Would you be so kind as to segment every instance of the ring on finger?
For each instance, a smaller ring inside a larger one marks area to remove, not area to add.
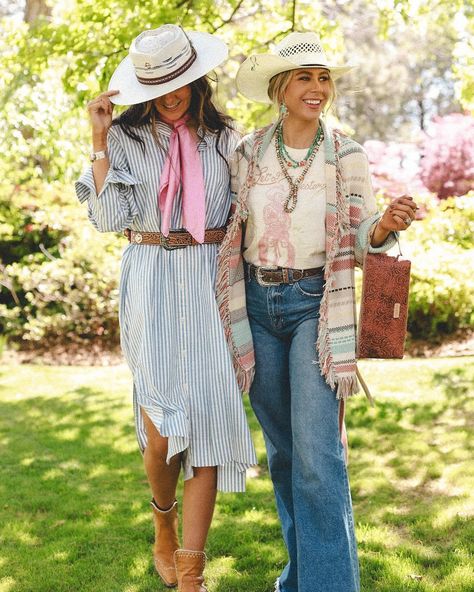
[[[407,226],[411,224],[412,221],[411,218],[407,217],[405,220],[405,223]]]

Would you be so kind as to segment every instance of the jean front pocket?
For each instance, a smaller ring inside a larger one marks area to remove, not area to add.
[[[309,297],[317,298],[321,298],[323,294],[324,286],[324,279],[323,275],[314,275],[316,276],[311,276],[298,281],[294,285],[296,289],[301,295]]]

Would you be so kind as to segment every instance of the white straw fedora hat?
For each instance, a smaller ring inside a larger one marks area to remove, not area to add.
[[[324,52],[318,35],[310,32],[306,33],[293,32],[284,38],[280,43],[276,45],[272,53],[250,55],[242,64],[237,72],[236,82],[238,90],[249,99],[266,103],[272,102],[268,95],[268,86],[272,77],[280,73],[305,67],[319,67],[328,69],[333,80],[351,70],[354,66],[348,65],[335,65],[329,62]]]
[[[171,24],[165,24],[156,29],[142,32],[131,44],[128,56],[119,64],[111,78],[108,90],[120,90],[119,94],[109,97],[113,103],[121,105],[131,105],[151,100],[164,95],[190,83],[205,75],[224,61],[228,55],[228,49],[225,43],[211,34],[196,32],[185,32],[181,27]]]

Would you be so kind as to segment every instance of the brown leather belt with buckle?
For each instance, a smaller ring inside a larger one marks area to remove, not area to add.
[[[167,250],[178,249],[201,244],[195,240],[191,234],[184,230],[170,230],[168,238],[159,232],[148,232],[134,231],[127,229],[123,232],[131,244],[159,245]],[[208,244],[221,243],[225,237],[226,231],[226,227],[221,227],[205,230],[204,241],[202,244]]]
[[[324,267],[311,268],[307,269],[296,269],[277,267],[270,267],[256,266],[252,264],[247,264],[246,266],[250,277],[255,279],[262,286],[269,286],[281,284],[291,284],[305,278],[323,274],[324,270]]]

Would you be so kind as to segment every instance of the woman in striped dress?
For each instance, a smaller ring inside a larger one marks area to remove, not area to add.
[[[218,244],[222,241],[230,205],[229,159],[239,138],[229,122],[213,105],[211,88],[205,74],[227,58],[227,46],[212,35],[194,32],[185,33],[179,26],[165,25],[135,38],[128,55],[114,73],[108,89],[88,104],[93,143],[92,165],[75,185],[79,201],[87,203],[89,220],[101,232],[126,232],[130,242],[123,255],[120,288],[120,319],[122,348],[133,375],[136,430],[151,490],[155,529],[154,560],[156,570],[168,587],[178,586],[180,592],[206,592],[203,578],[204,548],[214,509],[216,491],[244,491],[246,468],[257,463],[239,388],[215,298]],[[184,473],[183,516],[183,547],[179,549],[176,486],[181,467]],[[113,104],[132,105],[117,118],[112,120]]]
[[[280,117],[275,124],[247,135],[239,144],[232,169],[236,208],[220,253],[218,300],[233,310],[245,297],[255,351],[255,376],[249,397],[265,436],[269,465],[289,559],[275,588],[280,592],[359,592],[359,572],[350,493],[342,441],[345,398],[357,391],[355,350],[354,287],[354,265],[362,264],[364,251],[386,251],[395,241],[394,231],[405,230],[413,220],[416,207],[410,197],[397,198],[381,216],[376,209],[365,153],[356,142],[328,128],[320,116],[334,98],[334,79],[351,68],[329,64],[317,35],[313,33],[291,33],[280,42],[273,53],[252,55],[240,66],[236,86],[250,99],[279,105]],[[235,252],[243,245],[244,272],[235,272],[242,264]],[[226,291],[220,276],[234,279]]]

